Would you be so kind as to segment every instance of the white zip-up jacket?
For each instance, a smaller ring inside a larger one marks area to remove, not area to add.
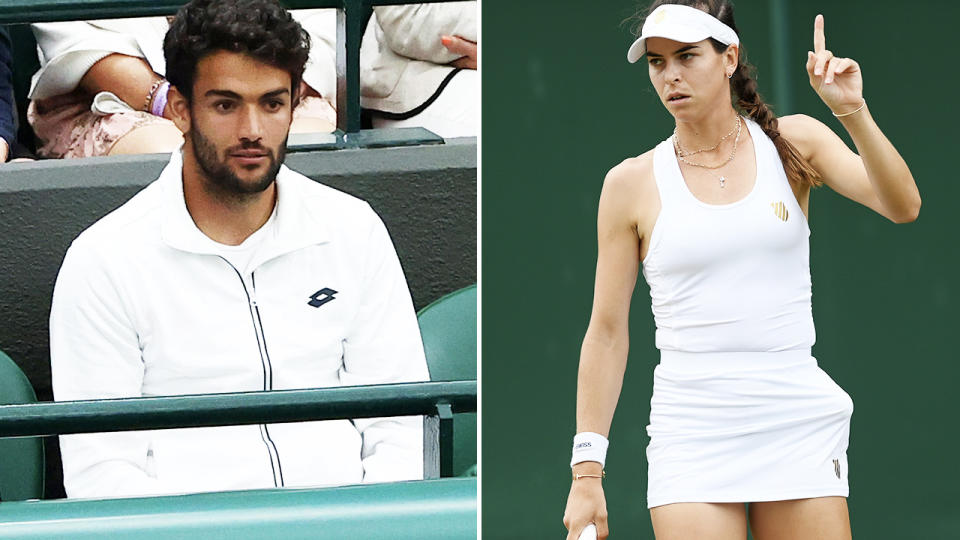
[[[50,323],[53,390],[57,401],[341,386],[428,380],[428,373],[411,298],[396,254],[382,221],[365,202],[315,182],[282,166],[278,175],[275,226],[261,244],[245,273],[210,251],[210,240],[196,227],[183,199],[181,153],[175,151],[159,179],[78,236],[67,252],[55,286]],[[61,436],[65,491],[69,497],[101,497],[163,494],[285,486],[316,486],[422,478],[422,425],[419,416]]]

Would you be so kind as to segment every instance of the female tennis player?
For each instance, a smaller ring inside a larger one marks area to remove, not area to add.
[[[746,539],[748,525],[757,539],[850,539],[846,453],[852,404],[848,395],[819,368],[810,351],[816,337],[812,318],[807,219],[811,189],[820,183],[898,223],[916,220],[921,200],[907,164],[874,122],[862,93],[862,74],[854,59],[835,57],[826,46],[823,16],[814,19],[814,46],[805,63],[811,86],[838,119],[856,145],[856,154],[825,124],[802,114],[777,119],[760,97],[743,56],[729,0],[655,1],[627,57],[632,63],[646,56],[651,83],[676,124],[673,134],[651,151],[613,167],[604,181],[598,212],[598,254],[593,309],[581,350],[577,398],[577,427],[572,458],[573,479],[564,518],[569,540],[576,540],[585,526],[594,522],[600,540],[609,535],[602,481],[608,433],[621,388],[628,350],[628,311],[640,266],[650,288],[660,362],[655,370],[649,427],[647,502],[657,539]]]

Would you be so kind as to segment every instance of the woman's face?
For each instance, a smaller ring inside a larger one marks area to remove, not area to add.
[[[646,40],[648,68],[651,81],[666,109],[677,119],[692,120],[721,106],[730,103],[728,76],[737,67],[738,47],[732,44],[722,53],[717,53],[708,39],[695,43],[685,43],[652,36]]]

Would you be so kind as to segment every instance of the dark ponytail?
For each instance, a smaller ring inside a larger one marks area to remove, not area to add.
[[[793,144],[780,134],[778,126],[778,120],[772,109],[763,100],[757,90],[757,81],[750,75],[754,67],[741,59],[730,81],[731,91],[736,98],[736,105],[744,114],[754,120],[774,143],[788,179],[797,185],[815,187],[821,184],[820,175],[799,152]],[[723,49],[727,48],[718,42],[714,42],[715,46],[720,45]]]
[[[821,184],[820,175],[788,140],[781,135],[778,128],[778,120],[770,106],[764,102],[757,90],[757,83],[752,74],[754,70],[753,66],[747,62],[745,49],[741,42],[738,66],[730,81],[731,93],[736,99],[735,106],[744,114],[755,121],[773,142],[777,150],[788,179],[797,185],[815,187]],[[676,4],[689,6],[705,11],[731,28],[739,35],[733,16],[733,4],[728,0],[656,0],[642,15],[636,15],[637,22],[633,27],[633,34],[639,35],[643,22],[649,14],[659,6],[665,4]],[[727,46],[711,38],[711,43],[719,54],[726,50]]]

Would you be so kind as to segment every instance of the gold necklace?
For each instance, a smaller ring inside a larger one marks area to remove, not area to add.
[[[673,135],[677,142],[677,146],[676,144],[678,154],[684,156],[688,156],[717,149],[724,140],[728,138],[738,129],[739,123],[739,114],[737,117],[738,122],[731,129],[728,133],[719,139],[718,143],[711,147],[707,148],[703,148],[693,151],[685,151],[680,147],[678,134],[677,132],[678,128],[675,126]]]
[[[674,146],[679,160],[686,164],[696,167],[712,170],[718,169],[728,164],[735,156],[741,132],[742,122],[739,114],[737,118],[736,135],[730,156],[720,164],[711,166],[690,161],[684,158],[684,154],[681,153],[679,139],[675,131],[673,138]],[[718,179],[721,188],[725,188],[726,177],[719,174]]]

